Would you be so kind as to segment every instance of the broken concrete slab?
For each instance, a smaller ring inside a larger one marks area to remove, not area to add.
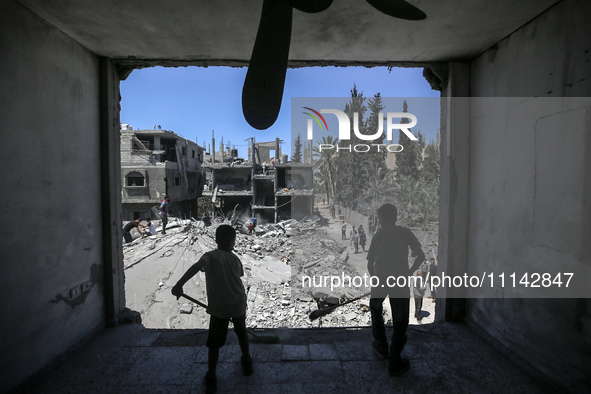
[[[181,306],[180,313],[183,314],[191,314],[193,310],[193,306],[190,304],[184,304]]]

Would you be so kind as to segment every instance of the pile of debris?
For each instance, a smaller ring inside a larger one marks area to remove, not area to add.
[[[326,288],[305,288],[301,286],[301,275],[357,275],[357,271],[347,263],[348,255],[345,247],[328,237],[326,232],[320,225],[320,218],[312,216],[301,221],[289,220],[273,224],[258,225],[254,235],[238,233],[234,252],[242,261],[245,272],[243,279],[248,297],[247,323],[253,327],[266,327],[359,326],[368,324],[367,301],[362,300],[343,307],[319,321],[311,322],[308,317],[309,313],[320,306],[329,305],[361,295],[359,290],[351,289],[339,293]],[[204,252],[215,249],[215,230],[221,222],[206,226],[203,222],[194,220],[177,220],[168,226],[166,235],[159,234],[124,245],[124,261],[127,307],[141,313],[144,326],[151,328],[206,328],[209,320],[204,309],[185,300],[177,300],[170,294],[170,289],[190,266],[196,262]],[[205,279],[203,273],[198,273],[184,288],[185,292],[193,297],[206,303]]]
[[[281,286],[271,283],[262,283],[258,285],[250,287],[248,293],[248,303],[247,326],[255,328],[274,328],[278,327],[299,328],[324,327],[347,327],[366,326],[370,324],[369,297],[354,302],[336,309],[332,314],[314,321],[309,320],[309,314],[324,304],[313,297],[305,295],[294,297],[289,283],[285,283]]]

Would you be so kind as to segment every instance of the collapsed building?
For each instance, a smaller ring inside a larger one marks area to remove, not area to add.
[[[260,223],[275,222],[292,218],[300,220],[313,212],[314,193],[313,188],[313,165],[306,164],[287,163],[286,156],[281,156],[280,152],[279,139],[273,142],[253,143],[248,153],[252,158],[252,162],[238,161],[223,163],[207,163],[202,166],[208,173],[206,186],[202,195],[211,197],[212,207],[212,216],[256,217]],[[272,150],[276,151],[273,158],[270,154]]]
[[[200,195],[204,184],[201,166],[203,159],[204,148],[194,142],[190,141],[171,131],[158,129],[150,130],[134,130],[130,125],[122,125],[121,134],[121,170],[122,192],[122,220],[133,220],[139,218],[150,217],[155,218],[156,212],[150,209],[159,203],[166,196],[171,197],[171,210],[180,214],[188,215],[197,212],[196,201]]]

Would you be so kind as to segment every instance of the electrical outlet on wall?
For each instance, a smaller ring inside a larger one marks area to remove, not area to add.
[[[92,283],[91,281],[87,281],[87,282],[82,283],[80,287],[82,292],[85,292],[90,290],[92,285]]]
[[[70,298],[74,298],[80,294],[80,286],[76,286],[71,289],[69,293]]]

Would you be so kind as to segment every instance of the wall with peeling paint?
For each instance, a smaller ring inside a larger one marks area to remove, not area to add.
[[[470,153],[468,253],[468,267],[498,272],[514,266],[527,266],[528,272],[541,271],[559,266],[562,271],[580,273],[581,268],[590,266],[591,168],[589,162],[591,158],[591,26],[586,18],[591,12],[591,3],[583,0],[568,0],[560,3],[484,53],[470,64],[470,95],[477,98],[470,105]],[[591,360],[591,306],[588,299],[469,299],[467,305],[466,318],[520,357],[525,359],[547,377],[571,391],[582,391],[590,386],[589,367]],[[514,291],[500,288],[505,298],[526,296],[526,291]],[[508,97],[508,99],[481,99],[484,97]],[[562,100],[557,97],[584,97],[575,99]]]
[[[38,370],[103,324],[105,317],[104,311],[99,154],[99,61],[95,55],[15,2],[0,2],[0,85],[2,89],[0,104],[2,162],[4,167],[2,181],[2,235],[0,239],[2,262],[0,274],[1,310],[0,387],[8,388]]]

